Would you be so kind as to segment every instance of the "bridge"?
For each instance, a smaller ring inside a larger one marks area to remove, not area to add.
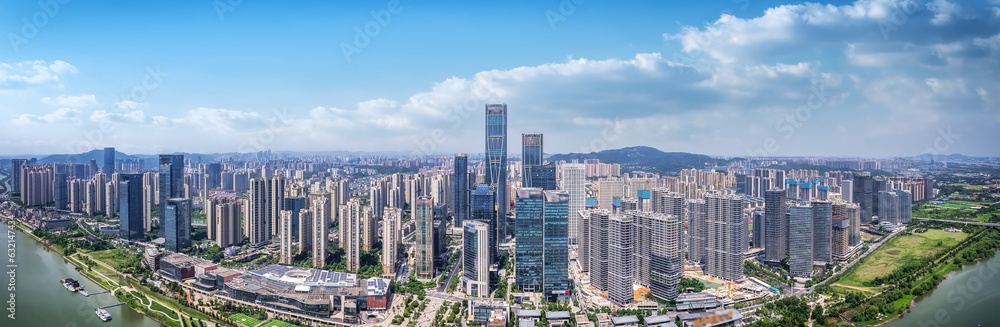
[[[105,306],[101,307],[98,308],[100,309],[105,309],[118,306],[125,304],[125,302],[118,302],[118,303]]]
[[[1000,224],[996,223],[973,222],[967,221],[946,220],[940,219],[921,218],[913,217],[912,219],[927,221],[943,222],[952,223],[960,223],[968,225],[986,226],[991,227],[1000,227]]]

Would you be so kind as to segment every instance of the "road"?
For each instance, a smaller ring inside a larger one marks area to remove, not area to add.
[[[911,219],[915,219],[925,221],[945,222],[952,223],[960,223],[968,225],[986,226],[993,227],[1000,227],[1000,224],[996,223],[973,222],[964,221],[950,220],[935,219],[925,218],[920,218],[914,217]]]
[[[459,266],[460,266],[461,258],[457,258],[452,264],[451,268],[449,272],[449,278],[445,282],[438,286],[437,292],[442,293],[447,293],[447,288],[450,284],[452,280],[455,276]],[[448,259],[457,251],[457,247],[451,247],[448,253]]]

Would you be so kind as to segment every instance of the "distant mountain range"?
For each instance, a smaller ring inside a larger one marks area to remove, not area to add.
[[[89,164],[90,160],[95,160],[99,167],[103,165],[104,159],[104,153],[103,149],[96,149],[90,151],[78,154],[61,154],[45,156],[39,159],[39,163],[66,163]],[[158,155],[148,155],[144,154],[130,155],[115,151],[115,160],[134,159],[144,159],[144,168],[149,169],[154,169],[157,165]],[[226,154],[209,154],[187,153],[172,153],[184,155],[187,158],[192,159],[196,162],[213,162],[219,157]]]
[[[705,155],[680,152],[664,152],[652,147],[637,146],[618,149],[606,150],[598,152],[583,153],[556,154],[546,158],[552,162],[562,161],[571,162],[575,160],[582,163],[586,159],[597,159],[604,163],[616,163],[622,166],[622,171],[642,171],[660,173],[676,173],[683,169],[700,168],[707,166],[723,166],[734,160],[740,160],[736,158],[730,160],[718,159]]]

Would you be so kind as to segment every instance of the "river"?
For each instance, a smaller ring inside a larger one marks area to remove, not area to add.
[[[998,254],[987,260],[953,271],[933,290],[917,300],[911,310],[902,317],[888,324],[887,327],[907,327],[911,326],[930,327],[942,326],[957,327],[996,326],[1000,321],[1000,311],[998,305],[1000,301],[1000,251]]]
[[[103,288],[77,272],[74,265],[66,261],[57,253],[46,249],[43,245],[24,233],[14,231],[13,235],[16,251],[14,259],[16,265],[15,288],[15,305],[16,313],[14,321],[7,317],[9,304],[5,305],[4,317],[0,318],[0,327],[27,326],[64,327],[93,326],[122,327],[126,326],[149,327],[157,327],[162,325],[124,305],[106,309],[114,318],[108,322],[102,322],[95,314],[93,308],[118,303],[113,294],[107,293],[87,297],[67,291],[58,280],[68,278],[77,279],[89,292],[100,292]],[[0,223],[0,233],[4,243],[8,243],[11,229],[5,224]],[[11,270],[8,251],[4,251],[2,256],[5,272]],[[2,292],[5,303],[10,299],[8,287],[4,287]],[[10,275],[4,277],[4,283],[9,287]]]

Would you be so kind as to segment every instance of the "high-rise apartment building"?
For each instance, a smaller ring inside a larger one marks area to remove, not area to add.
[[[590,211],[590,243],[589,268],[591,285],[600,290],[607,291],[609,284],[608,280],[609,258],[609,246],[608,230],[611,211],[602,209],[600,210]]]
[[[225,200],[210,200],[210,205],[205,209],[213,212],[213,224],[214,239],[219,246],[224,248],[241,244],[242,239],[240,231],[240,224],[241,202],[234,199],[227,199]]]
[[[280,210],[279,227],[279,232],[278,236],[280,244],[280,263],[288,265],[292,263],[293,259],[292,247],[293,239],[293,215],[292,211],[286,210]]]
[[[580,267],[580,272],[590,272],[590,235],[591,212],[587,210],[580,210],[575,212],[570,211],[570,216],[577,216],[576,220],[579,225],[578,243],[577,252],[577,261]]]
[[[314,213],[312,228],[313,244],[314,249],[312,253],[312,258],[313,268],[320,269],[325,266],[325,261],[327,256],[329,243],[329,229],[333,213],[330,198],[328,194],[317,194],[313,199],[311,206]]]
[[[633,286],[635,279],[636,266],[635,261],[635,237],[632,216],[616,213],[610,216],[608,226],[608,285],[607,290],[609,300],[620,306],[624,306],[633,302]]]
[[[683,273],[682,224],[679,218],[675,216],[661,213],[634,211],[626,211],[625,215],[630,216],[633,222],[635,246],[635,264],[636,268],[635,281],[640,284],[649,288],[653,296],[668,301],[677,299],[679,281]]]
[[[299,246],[297,254],[311,252],[314,250],[313,241],[314,240],[313,233],[313,226],[314,212],[309,209],[300,209],[298,215],[298,226],[296,226],[298,233],[297,232]]]
[[[401,223],[403,216],[402,209],[387,207],[383,209],[383,232],[382,259],[383,273],[389,275],[395,275],[396,271],[396,264],[398,261],[399,244],[402,237],[402,227]]]
[[[348,271],[357,272],[360,267],[360,253],[362,246],[364,235],[364,225],[368,219],[369,213],[368,207],[362,204],[360,198],[353,197],[344,205],[340,207],[340,211],[341,223],[339,232],[342,245],[345,250],[345,259]]]
[[[707,194],[705,198],[707,223],[707,239],[705,273],[711,276],[728,280],[739,280],[744,278],[743,269],[743,256],[748,247],[746,231],[748,230],[747,221],[743,219],[742,210],[743,200],[741,196],[733,195]]]
[[[708,211],[705,199],[695,199],[689,200],[690,212],[690,232],[689,255],[689,260],[702,263],[707,262],[708,250],[707,248],[708,244]]]
[[[603,178],[598,181],[598,208],[603,209],[612,210],[614,199],[617,198],[619,199],[624,198],[624,182],[619,178]]]

